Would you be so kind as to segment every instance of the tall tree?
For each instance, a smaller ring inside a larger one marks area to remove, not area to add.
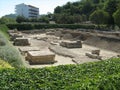
[[[117,24],[120,28],[120,9],[118,9],[113,15],[116,26]]]
[[[117,10],[118,4],[120,1],[118,0],[108,0],[105,4],[105,12],[106,10],[109,14],[110,16],[108,25],[109,24],[110,25],[114,25],[113,13]]]
[[[54,13],[61,13],[62,9],[60,6],[58,6],[54,9]]]
[[[5,17],[1,17],[3,18],[0,18],[0,24],[7,24],[16,23],[16,20],[12,18]]]
[[[27,19],[23,16],[18,16],[16,19],[17,22],[20,23],[27,21],[25,20]]]
[[[108,23],[109,15],[108,13],[102,10],[95,10],[90,16],[90,20],[94,23],[99,24],[97,25],[102,24],[107,24]]]

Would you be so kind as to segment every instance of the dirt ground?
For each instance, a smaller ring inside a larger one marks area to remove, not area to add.
[[[26,66],[26,67],[31,68],[39,68],[53,66],[63,65],[70,64],[79,64],[83,63],[96,61],[100,61],[101,60],[93,59],[92,59],[86,56],[85,53],[89,53],[93,50],[99,49],[100,51],[101,49],[100,56],[102,56],[102,59],[106,59],[114,57],[118,55],[118,53],[102,49],[92,46],[91,46],[84,44],[83,43],[82,48],[78,48],[70,49],[65,48],[66,51],[61,52],[63,51],[59,49],[61,48],[56,48],[56,51],[60,52],[58,53],[63,53],[60,55],[60,54],[58,56],[58,54],[54,52],[56,56],[55,57],[55,61],[57,61],[56,63],[52,64],[35,65],[30,65],[28,61],[26,61],[24,55],[23,57],[23,61]],[[30,47],[31,46],[39,47],[41,51],[42,50],[46,50],[45,51],[49,50],[50,44],[51,46],[50,42],[53,41],[57,43],[58,44],[60,42],[59,37],[56,37],[52,35],[40,34],[23,34],[24,36],[25,37],[30,39],[30,45],[31,43]],[[72,54],[74,58],[63,56],[65,55],[61,55],[64,54],[65,52],[69,54],[70,53],[74,53]],[[20,46],[16,48],[22,47],[24,46]],[[72,60],[75,59],[75,62]]]

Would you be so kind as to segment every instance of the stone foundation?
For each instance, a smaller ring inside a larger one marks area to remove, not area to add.
[[[27,57],[26,58],[29,62],[31,64],[50,64],[55,62],[55,54],[50,52],[51,51],[28,51],[27,53]]]
[[[82,48],[82,44],[81,41],[63,41],[60,43],[60,47],[61,46],[69,48]]]
[[[17,46],[26,46],[30,45],[28,38],[17,38],[15,39],[13,44]]]
[[[37,51],[41,50],[37,47],[20,47],[19,50],[23,56],[24,54],[25,56],[25,52],[26,53],[29,51]]]

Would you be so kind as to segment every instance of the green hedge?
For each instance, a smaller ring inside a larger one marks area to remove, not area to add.
[[[6,26],[10,29],[14,29],[23,30],[30,30],[34,29],[34,25],[30,24],[9,24]]]
[[[80,24],[82,25],[78,24],[8,24],[8,26],[7,24],[8,28],[13,29],[17,28],[19,30],[26,30],[39,29],[44,29],[57,28],[62,28],[75,29],[93,29],[97,27],[94,25],[84,25]]]
[[[9,89],[10,90],[16,89],[17,90],[119,90],[120,88],[120,58],[116,59],[112,59],[107,61],[102,61],[98,62],[90,63],[79,65],[69,65],[63,66],[53,67],[38,69],[14,69],[0,70],[0,89],[3,90]]]

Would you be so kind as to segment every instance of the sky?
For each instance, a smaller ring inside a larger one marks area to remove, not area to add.
[[[25,3],[23,4],[32,5],[38,7],[39,9],[40,14],[47,14],[49,12],[53,13],[54,12],[54,8],[58,6],[61,6],[67,3],[67,2],[71,2],[80,1],[78,0],[0,0],[0,17],[5,16],[3,15],[12,14],[10,13],[15,14],[15,6],[18,4]]]

